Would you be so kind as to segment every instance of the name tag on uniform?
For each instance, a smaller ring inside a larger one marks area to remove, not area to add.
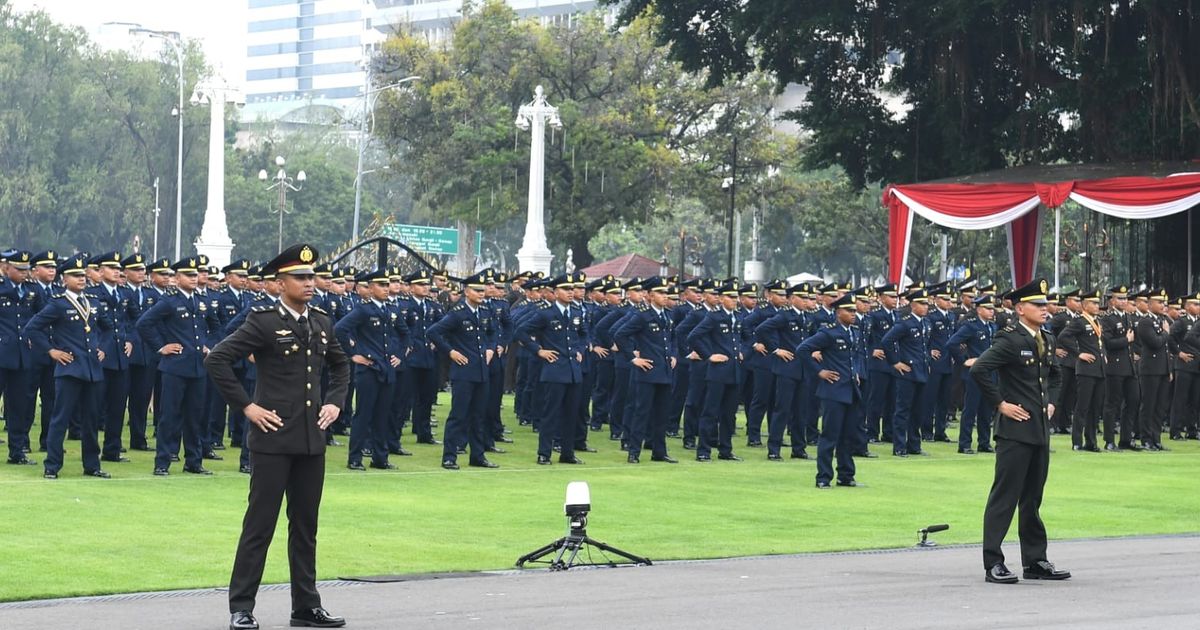
[[[1020,356],[1023,357],[1031,357],[1034,355],[1033,351],[1027,350],[1021,350],[1020,352]]]

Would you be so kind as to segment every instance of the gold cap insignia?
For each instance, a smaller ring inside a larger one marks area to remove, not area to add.
[[[305,246],[301,251],[299,255],[301,262],[307,263],[312,262],[314,257],[313,252],[309,247]]]
[[[1048,288],[1048,286],[1047,281],[1043,279],[1040,283],[1040,289],[1043,293],[1047,292]]]

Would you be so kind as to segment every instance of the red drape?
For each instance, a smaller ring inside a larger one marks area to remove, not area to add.
[[[1166,178],[1132,177],[1055,182],[976,184],[924,184],[889,186],[884,191],[883,201],[889,212],[889,281],[900,282],[904,276],[911,234],[913,212],[936,224],[962,230],[983,229],[1007,225],[1010,259],[1014,287],[1031,281],[1036,265],[1040,234],[1040,207],[1057,208],[1070,199],[1090,209],[1120,218],[1143,219],[1159,217],[1186,210],[1200,202],[1200,173],[1186,173]]]

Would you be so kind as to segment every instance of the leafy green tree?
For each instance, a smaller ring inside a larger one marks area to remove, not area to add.
[[[651,20],[638,20],[616,33],[606,28],[600,15],[585,16],[572,28],[545,27],[523,19],[501,1],[489,0],[478,6],[467,6],[448,46],[430,46],[422,36],[402,32],[387,41],[375,70],[379,86],[413,74],[423,77],[406,89],[387,92],[379,99],[377,132],[396,154],[395,167],[413,174],[414,216],[445,225],[459,220],[492,232],[524,215],[527,192],[529,139],[514,127],[515,112],[532,97],[535,85],[544,85],[549,102],[559,107],[564,130],[547,132],[545,173],[548,238],[560,262],[570,247],[576,266],[592,263],[591,239],[608,223],[640,224],[652,221],[667,209],[663,202],[673,190],[686,190],[705,176],[713,198],[720,198],[721,171],[729,162],[730,135],[736,130],[746,148],[740,159],[750,166],[758,161],[756,150],[770,130],[763,121],[774,85],[760,77],[723,89],[705,89],[700,78],[682,71],[651,38]],[[711,207],[718,216],[725,204]]]

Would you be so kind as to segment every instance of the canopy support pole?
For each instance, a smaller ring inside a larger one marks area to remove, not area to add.
[[[1061,226],[1061,206],[1054,209],[1055,213],[1054,260],[1053,266],[1054,272],[1054,286],[1056,291],[1061,291],[1060,278],[1060,244],[1061,240],[1060,236]]]

